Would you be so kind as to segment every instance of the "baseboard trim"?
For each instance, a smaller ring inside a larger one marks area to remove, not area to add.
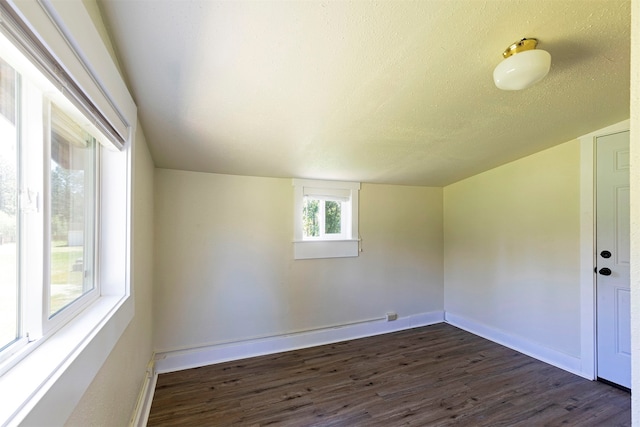
[[[152,357],[152,359],[148,364],[144,381],[135,407],[133,416],[130,423],[130,427],[144,427],[147,425],[158,376],[158,374],[155,370],[155,357]]]
[[[435,311],[411,316],[401,317],[394,321],[376,320],[299,332],[217,345],[211,345],[195,349],[160,352],[155,355],[155,374],[165,373],[258,356],[271,354],[328,344],[371,336],[379,335],[444,322],[444,311]]]
[[[445,315],[445,322],[471,333],[512,349],[546,363],[582,377],[592,380],[587,373],[583,373],[581,359],[544,346],[523,338],[515,336],[467,318],[447,312]]]

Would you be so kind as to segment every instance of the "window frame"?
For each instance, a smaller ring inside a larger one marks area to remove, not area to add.
[[[11,368],[11,363],[3,363],[21,352],[23,346],[41,339],[45,339],[66,324],[101,295],[100,286],[96,273],[100,255],[97,234],[100,222],[99,160],[103,148],[95,136],[105,137],[74,106],[47,81],[15,50],[11,51],[3,40],[4,52],[9,55],[9,66],[14,59],[19,67],[14,70],[17,74],[15,135],[17,139],[17,166],[18,184],[16,188],[18,222],[16,243],[18,252],[17,263],[17,282],[18,327],[16,339],[0,349],[0,375]],[[89,250],[92,288],[55,312],[51,312],[52,279],[51,274],[52,239],[51,148],[53,127],[52,110],[54,105],[75,122],[84,133],[91,134],[93,147],[90,152],[83,154],[91,165],[91,179],[89,184],[88,203],[83,208],[91,211],[90,224],[85,224],[86,246],[92,246]]]
[[[294,188],[294,228],[293,251],[294,259],[338,258],[349,257],[357,257],[359,253],[358,214],[360,182],[293,179],[292,184]],[[319,237],[309,237],[304,235],[303,228],[303,205],[305,196],[314,199],[334,200],[343,202],[341,219],[346,229],[338,236],[334,236],[321,233]]]
[[[135,104],[83,2],[60,2],[49,0],[34,2],[3,0],[0,5],[0,30],[15,45],[24,43],[19,33],[26,28],[33,41],[21,46],[23,54],[40,48],[46,50],[51,58],[55,58],[66,77],[71,79],[75,89],[80,89],[86,100],[94,100],[98,113],[104,114],[125,142],[120,146],[110,138],[112,148],[103,147],[99,162],[100,176],[98,185],[101,196],[97,214],[101,219],[97,232],[99,239],[97,243],[100,254],[96,273],[101,289],[99,297],[45,338],[28,343],[0,364],[0,395],[4,396],[0,411],[0,424],[63,425],[126,329],[134,314],[134,304],[131,286],[132,195],[134,175],[132,170],[137,119]],[[26,272],[42,282],[43,270]],[[15,21],[20,21],[18,32],[13,32]],[[57,86],[63,91],[69,89],[58,81]],[[47,70],[40,65],[40,71]]]
[[[303,228],[303,235],[302,237],[304,241],[329,240],[345,240],[350,234],[350,229],[351,225],[350,220],[350,205],[349,200],[345,200],[340,198],[327,196],[319,196],[303,195],[303,208],[305,200],[316,200],[319,202],[318,209],[318,220],[319,236],[309,236],[304,233],[304,225]],[[326,202],[334,202],[340,204],[340,227],[341,229],[340,233],[326,233]],[[303,216],[303,223],[304,221],[304,214]]]
[[[52,117],[52,109],[54,104],[67,115],[73,107],[71,103],[63,99],[53,99],[46,96],[43,101],[44,115],[45,119],[43,124],[45,137],[43,147],[44,156],[43,175],[44,184],[41,198],[43,205],[42,209],[44,214],[43,259],[44,274],[43,287],[42,322],[43,320],[42,334],[47,335],[58,329],[78,314],[101,295],[100,282],[96,273],[99,267],[100,253],[98,234],[100,223],[100,192],[98,184],[100,180],[100,158],[103,147],[92,133],[94,147],[89,159],[92,163],[91,203],[91,225],[85,224],[85,246],[93,246],[89,252],[91,259],[91,278],[93,285],[91,289],[55,312],[51,314],[51,299],[52,285],[51,272],[53,235],[52,230],[52,203],[51,162],[52,158],[51,147],[53,126]],[[96,127],[90,133],[101,132]],[[90,206],[85,204],[85,209]]]

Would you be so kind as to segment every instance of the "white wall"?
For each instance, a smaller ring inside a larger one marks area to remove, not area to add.
[[[290,179],[246,177],[157,169],[155,177],[156,247],[155,270],[155,342],[157,351],[165,351],[282,334],[379,318],[394,309],[401,317],[443,310],[442,231],[442,189],[363,184],[360,194],[360,230],[363,252],[356,258],[304,260],[294,261],[292,255],[293,218],[293,188]]]
[[[475,326],[496,335],[571,357],[580,357],[579,216],[579,143],[572,141],[447,186],[444,190],[445,246],[445,309],[448,315],[455,315]]]

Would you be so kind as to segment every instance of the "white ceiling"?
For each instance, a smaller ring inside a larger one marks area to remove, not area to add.
[[[288,1],[213,1],[165,0],[145,1],[101,0],[100,5],[138,108],[140,119],[157,167],[241,175],[348,180],[381,183],[442,186],[629,118],[630,0],[558,0]],[[542,82],[522,92],[504,92],[493,86],[492,73],[506,47],[523,37],[534,37],[552,56],[551,72]]]

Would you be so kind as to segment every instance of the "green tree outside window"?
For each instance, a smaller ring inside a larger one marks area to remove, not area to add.
[[[325,201],[325,234],[341,234],[341,203],[334,201]]]

